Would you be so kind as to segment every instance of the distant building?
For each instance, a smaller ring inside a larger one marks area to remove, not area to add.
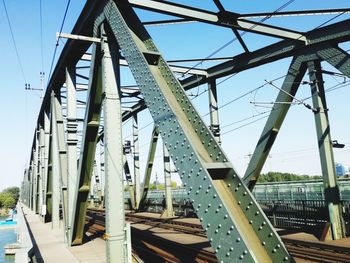
[[[346,174],[346,170],[344,166],[340,163],[336,163],[335,165],[336,173],[337,176],[344,176]]]

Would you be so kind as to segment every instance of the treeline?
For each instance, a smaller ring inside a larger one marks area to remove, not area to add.
[[[289,173],[275,172],[269,172],[266,174],[261,174],[258,179],[259,184],[260,183],[269,182],[273,182],[292,181],[313,180],[318,179],[322,179],[322,176],[299,175],[297,174]]]
[[[0,208],[2,208],[6,209],[15,207],[17,203],[19,196],[20,189],[17,187],[10,187],[5,189],[1,192],[0,193]]]

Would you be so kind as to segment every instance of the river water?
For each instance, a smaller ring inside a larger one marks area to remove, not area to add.
[[[12,256],[5,256],[4,251],[4,246],[7,244],[16,242],[16,233],[14,229],[2,230],[0,228],[0,263],[13,263],[14,261],[14,257]],[[4,220],[7,218],[5,217],[0,217],[0,221]]]

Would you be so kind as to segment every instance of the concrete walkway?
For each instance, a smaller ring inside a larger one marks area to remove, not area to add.
[[[37,246],[36,255],[39,262],[56,263],[74,263],[78,262],[89,263],[101,263],[106,262],[105,245],[105,241],[98,238],[80,246],[71,247],[69,248],[64,242],[63,229],[53,230],[50,223],[43,224],[40,219],[39,215],[34,214],[30,209],[24,207],[23,209],[28,223],[34,239],[33,242]]]

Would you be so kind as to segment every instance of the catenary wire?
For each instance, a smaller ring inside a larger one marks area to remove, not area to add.
[[[14,46],[17,59],[21,71],[22,77],[25,83],[27,83],[26,78],[24,71],[23,65],[20,57],[19,54],[17,46],[15,39],[13,30],[10,19],[9,15],[5,1],[6,0],[2,0],[6,16],[10,31],[11,35],[11,38]]]
[[[54,51],[51,63],[49,74],[49,80],[51,77],[51,75],[55,58],[57,51],[58,45],[63,28],[66,18],[67,14],[70,4],[70,2],[72,1],[68,0],[67,3],[64,14],[60,28],[59,34],[57,39],[56,42]]]

